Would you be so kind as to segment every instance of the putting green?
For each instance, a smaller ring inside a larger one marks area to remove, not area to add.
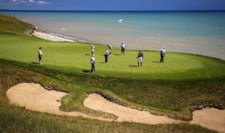
[[[95,75],[103,76],[118,77],[140,79],[195,79],[204,78],[221,77],[225,76],[225,65],[224,61],[217,59],[206,57],[194,55],[177,53],[173,53],[167,52],[165,59],[165,63],[159,63],[159,52],[153,51],[143,51],[144,55],[143,63],[143,67],[137,67],[137,55],[138,51],[127,50],[125,55],[120,55],[120,51],[117,47],[113,49],[113,55],[109,57],[109,63],[105,64],[103,55],[107,49],[106,46],[98,45],[95,47],[96,69]],[[49,67],[52,69],[59,69],[68,72],[74,73],[87,74],[83,70],[90,70],[90,65],[89,61],[90,57],[90,45],[80,43],[58,42],[53,42],[47,41],[33,37],[26,36],[10,35],[6,35],[0,34],[0,58],[5,59],[34,64],[34,66],[37,61],[37,49],[41,46],[43,50],[43,67]]]

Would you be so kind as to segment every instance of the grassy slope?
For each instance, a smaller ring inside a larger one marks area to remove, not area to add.
[[[188,55],[173,53],[167,56],[167,62],[161,66],[162,64],[151,62],[158,60],[158,52],[145,52],[145,67],[142,68],[128,67],[128,63],[132,65],[136,63],[136,51],[129,51],[128,55],[124,56],[116,55],[120,52],[117,48],[114,52],[114,54],[110,60],[110,64],[102,64],[103,58],[102,54],[106,48],[99,46],[96,49],[97,67],[98,71],[94,74],[85,74],[80,70],[89,68],[89,55],[90,47],[84,44],[62,43],[55,43],[24,36],[5,35],[0,34],[0,58],[5,59],[0,61],[1,80],[0,85],[1,105],[5,105],[5,110],[0,108],[0,116],[5,119],[0,123],[0,132],[5,126],[4,130],[9,131],[15,129],[4,124],[11,123],[16,128],[18,123],[15,120],[15,116],[5,113],[10,110],[17,115],[25,116],[20,118],[25,124],[20,127],[21,132],[25,130],[36,132],[40,130],[54,130],[54,126],[59,126],[66,130],[73,129],[79,126],[76,131],[83,131],[84,126],[79,123],[89,123],[88,129],[94,129],[97,131],[121,132],[125,130],[127,132],[137,131],[138,127],[143,127],[143,125],[135,124],[126,124],[116,125],[116,129],[112,131],[113,127],[112,124],[95,121],[91,123],[87,120],[71,120],[75,123],[65,128],[61,123],[67,123],[68,118],[60,118],[53,122],[53,115],[46,120],[44,114],[39,114],[40,118],[35,117],[33,113],[27,123],[24,119],[28,117],[24,110],[8,106],[5,96],[5,91],[10,87],[21,82],[37,82],[45,86],[49,84],[56,84],[60,86],[60,90],[71,92],[68,96],[64,98],[62,108],[65,110],[74,110],[89,111],[82,106],[82,101],[87,93],[96,92],[107,94],[119,99],[130,106],[138,106],[156,110],[162,113],[176,117],[190,119],[190,113],[188,109],[189,105],[196,102],[208,101],[220,103],[223,108],[225,107],[225,96],[222,94],[225,92],[224,75],[224,62],[219,60],[192,55]],[[183,125],[168,125],[164,126],[148,126],[139,131],[148,132],[152,130],[156,132],[205,132],[207,131],[195,126]],[[44,48],[44,65],[40,66],[31,63],[36,61],[36,53],[39,46]],[[22,70],[17,68],[22,68],[45,75],[39,77],[30,75],[25,74]],[[41,121],[33,131],[32,124],[33,121]],[[20,62],[6,61],[8,60],[14,60]],[[52,124],[40,124],[47,122]],[[117,70],[112,72],[113,68]],[[146,60],[150,60],[148,63]],[[103,124],[100,126],[97,124]]]
[[[184,124],[179,124],[157,125],[150,125],[130,123],[105,122],[101,121],[80,118],[78,117],[68,117],[56,116],[51,114],[43,113],[39,113],[26,110],[23,108],[16,107],[8,105],[8,101],[5,94],[8,88],[19,83],[24,82],[36,82],[41,84],[45,86],[49,84],[56,84],[59,86],[67,87],[71,85],[65,84],[69,82],[65,82],[54,78],[47,77],[43,75],[26,70],[27,65],[23,63],[23,67],[15,66],[6,66],[7,62],[3,61],[5,65],[0,65],[0,72],[1,70],[0,79],[0,119],[1,117],[0,126],[0,132],[5,133],[17,132],[18,133],[60,133],[64,132],[73,133],[77,132],[88,133],[116,133],[120,132],[125,133],[147,133],[151,132],[160,133],[197,133],[212,133],[214,132],[199,126]],[[79,86],[73,83],[73,87],[77,87]],[[62,88],[61,88],[58,90],[67,90]]]
[[[5,16],[0,14],[0,33],[14,34],[19,35],[25,35],[25,34],[24,30],[25,31],[29,30],[32,26],[32,25],[25,23],[21,21],[14,17]]]

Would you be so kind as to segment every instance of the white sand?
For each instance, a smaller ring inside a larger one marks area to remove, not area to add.
[[[11,104],[14,104],[18,106],[23,107],[30,110],[42,112],[47,112],[53,114],[59,115],[74,116],[81,116],[86,118],[102,120],[107,121],[111,121],[113,120],[98,117],[94,117],[78,112],[64,112],[59,109],[60,105],[60,100],[63,96],[67,95],[66,93],[54,91],[50,91],[46,90],[38,84],[30,83],[22,83],[10,88],[7,92],[7,96],[9,99]],[[84,101],[84,106],[94,110],[97,110],[114,114],[119,117],[116,121],[121,122],[125,121],[129,122],[133,122],[149,124],[159,124],[178,123],[183,122],[176,120],[172,119],[165,116],[161,116],[153,115],[146,111],[141,111],[122,106],[108,101],[101,96],[97,94],[90,94]],[[202,110],[196,111],[193,112],[193,120],[188,123],[193,124],[200,125],[207,128],[221,132],[225,133],[225,110],[220,110],[212,108],[207,108]]]
[[[33,35],[39,38],[51,41],[59,41],[72,42],[76,42],[73,40],[69,39],[57,36],[46,33],[41,32],[37,31],[33,31],[35,32],[31,35]]]

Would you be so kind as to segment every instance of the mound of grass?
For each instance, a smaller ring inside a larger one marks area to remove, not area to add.
[[[0,13],[0,33],[3,34],[12,34],[21,35],[25,35],[25,31],[26,31],[32,28],[32,25],[21,21],[21,20],[16,19],[18,18],[2,15]]]

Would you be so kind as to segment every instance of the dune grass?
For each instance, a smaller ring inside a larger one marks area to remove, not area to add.
[[[32,28],[32,25],[21,21],[14,17],[11,17],[0,14],[0,33],[8,34],[21,35],[25,35],[25,31],[30,30],[28,29]]]

